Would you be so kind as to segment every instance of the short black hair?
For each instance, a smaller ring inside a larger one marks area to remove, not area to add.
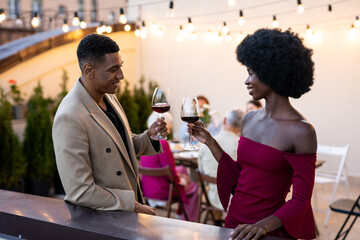
[[[98,34],[90,34],[83,38],[79,44],[77,50],[77,55],[79,64],[81,71],[83,71],[82,66],[86,60],[93,64],[98,63],[103,61],[105,54],[114,53],[118,52],[120,49],[116,42],[110,38],[106,36]]]
[[[295,33],[289,30],[283,32],[278,29],[259,29],[251,35],[248,35],[238,46],[236,50],[237,60],[241,63],[254,71],[258,77],[260,81],[267,85],[276,93],[283,96],[298,98],[303,94],[309,91],[314,81],[313,75],[314,71],[314,63],[311,58],[313,53],[312,49],[305,47],[301,38]]]

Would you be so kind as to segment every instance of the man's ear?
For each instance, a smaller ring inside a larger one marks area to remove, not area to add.
[[[93,78],[94,76],[94,67],[89,63],[84,63],[83,66],[83,71],[86,77],[87,76],[89,78]]]

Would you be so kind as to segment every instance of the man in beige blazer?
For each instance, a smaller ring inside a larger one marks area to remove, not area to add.
[[[153,155],[161,152],[159,141],[153,141],[149,137],[159,133],[164,136],[168,135],[165,121],[157,119],[146,132],[138,135],[132,134],[125,114],[120,104],[114,94],[124,76],[121,68],[123,62],[120,55],[118,45],[108,37],[96,34],[92,34],[85,37],[80,43],[77,50],[78,59],[82,74],[73,88],[62,101],[55,116],[53,127],[53,138],[57,165],[66,195],[65,200],[80,205],[99,210],[123,210],[151,214],[155,214],[154,209],[144,204],[139,183],[137,156],[142,155]]]

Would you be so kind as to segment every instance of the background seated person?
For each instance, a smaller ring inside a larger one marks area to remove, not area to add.
[[[237,156],[237,149],[238,143],[240,136],[241,127],[241,123],[244,112],[239,109],[228,111],[225,116],[223,122],[223,127],[221,131],[218,135],[213,138],[219,143],[223,150],[229,154],[235,160]],[[216,177],[217,173],[218,163],[207,146],[202,144],[199,151],[198,162],[198,168],[201,173],[208,175],[212,177]],[[223,209],[218,195],[217,186],[214,184],[209,184],[209,188],[208,195],[210,203],[214,206],[220,209]],[[221,219],[221,212],[218,212],[214,218]]]
[[[161,168],[169,166],[172,173],[174,177],[175,182],[179,190],[181,198],[184,203],[184,207],[190,221],[196,222],[198,217],[198,198],[197,183],[192,182],[184,166],[175,166],[175,161],[172,154],[169,144],[166,140],[160,140],[160,143],[163,149],[163,153],[152,156],[140,156],[140,166],[150,168]],[[150,198],[167,200],[169,193],[170,183],[167,177],[160,177],[142,176],[141,181],[144,196]],[[171,129],[171,122],[169,118],[165,120],[169,129]],[[185,214],[181,213],[181,219],[185,219],[184,215]]]
[[[257,110],[263,107],[260,101],[258,100],[249,100],[246,105],[246,113],[249,113],[247,112]]]

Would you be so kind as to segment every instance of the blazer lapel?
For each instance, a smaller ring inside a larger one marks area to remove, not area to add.
[[[134,175],[136,176],[132,162],[129,156],[129,154],[121,137],[117,130],[111,121],[106,115],[103,111],[93,99],[87,91],[83,86],[80,81],[76,81],[75,88],[78,92],[81,100],[88,110],[90,115],[93,119],[112,139],[118,148],[121,154],[131,169]],[[122,118],[120,118],[122,122],[124,122]],[[128,129],[124,123],[126,130]]]

